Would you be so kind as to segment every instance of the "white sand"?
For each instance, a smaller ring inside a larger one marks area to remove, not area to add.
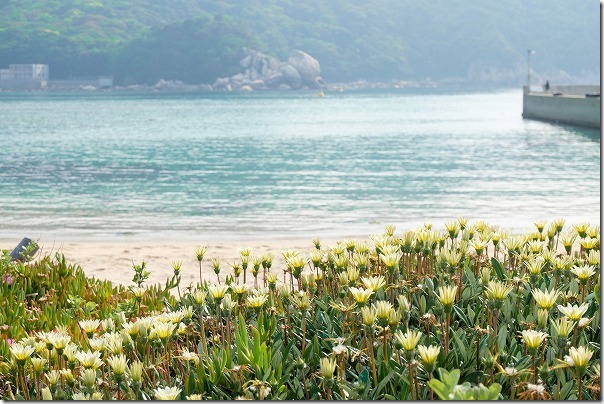
[[[163,284],[173,275],[172,262],[181,261],[181,288],[199,282],[199,265],[194,248],[200,244],[192,242],[165,241],[133,242],[109,241],[87,241],[77,242],[73,241],[49,243],[40,240],[40,254],[54,254],[59,252],[65,255],[67,262],[81,266],[87,276],[103,279],[126,285],[131,285],[134,272],[132,264],[139,264],[144,260],[150,273],[147,283],[149,285],[159,282]],[[266,241],[227,241],[202,244],[208,247],[202,262],[204,280],[211,282],[218,282],[212,266],[212,257],[221,259],[220,279],[224,282],[225,276],[234,274],[229,264],[240,261],[239,251],[243,248],[252,248],[251,256],[261,256],[267,252],[273,253],[274,257],[271,271],[277,273],[282,280],[284,262],[280,251],[294,249],[305,253],[313,251],[315,247],[311,237],[307,239],[282,239]],[[12,250],[20,240],[0,240],[0,248]],[[321,239],[323,246],[332,246],[337,239]],[[254,283],[249,264],[247,274],[247,283]]]

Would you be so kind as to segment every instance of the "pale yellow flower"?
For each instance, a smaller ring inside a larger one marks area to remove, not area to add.
[[[347,271],[347,275],[348,277],[349,283],[351,286],[354,285],[359,278],[360,276],[360,272],[357,268],[351,267],[349,267]]]
[[[383,325],[387,324],[389,316],[391,311],[395,311],[391,303],[387,301],[385,301],[381,300],[376,302],[376,306],[375,307],[376,311],[376,315],[378,322],[382,323]]]
[[[316,285],[316,277],[315,273],[308,273],[306,274],[302,274],[302,288],[305,290],[310,289],[314,289]]]
[[[445,223],[445,228],[449,236],[449,237],[453,239],[457,237],[461,228],[459,222],[457,221],[452,220]]]
[[[71,369],[61,369],[60,371],[61,375],[66,383],[70,385],[73,385],[75,382],[75,378],[73,374]]]
[[[397,251],[395,252],[386,253],[386,251],[383,252],[386,254],[380,254],[379,258],[389,270],[395,270],[399,268],[399,262],[403,254]],[[398,250],[398,246],[394,246],[394,250]]]
[[[82,329],[88,336],[89,337],[99,328],[100,324],[100,320],[96,319],[90,319],[86,320],[82,320],[78,323]]]
[[[320,265],[323,258],[323,252],[318,249],[311,252],[308,257],[310,261],[316,269]]]
[[[46,373],[46,376],[50,386],[54,386],[58,384],[60,380],[61,376],[61,372],[59,370],[53,369]]]
[[[207,293],[206,291],[200,288],[196,288],[192,295],[194,302],[199,305],[203,305],[204,304],[206,299]]]
[[[42,399],[45,401],[52,401],[53,399],[52,394],[49,387],[43,387],[42,390]]]
[[[173,333],[177,326],[178,325],[170,322],[168,323],[159,323],[157,322],[153,324],[152,329],[160,339],[165,341],[166,340],[170,337],[171,337]]]
[[[552,320],[550,321],[553,329],[556,333],[558,337],[563,338],[567,338],[570,334],[575,326],[575,322],[571,321],[566,317],[561,317],[556,321]]]
[[[591,250],[587,255],[586,260],[587,258],[587,263],[592,266],[598,268],[600,267],[600,251],[595,250]]]
[[[306,293],[300,292],[293,295],[292,296],[292,302],[296,308],[297,309],[304,312],[308,310],[309,309],[311,305],[311,301],[310,297]]]
[[[384,286],[386,283],[384,276],[378,275],[380,276],[377,276],[361,277],[361,281],[364,285],[366,289],[369,289],[373,291],[373,292],[377,292],[380,288]]]
[[[457,268],[461,260],[462,256],[461,252],[457,250],[445,250],[440,254],[439,259],[443,262],[450,268]]]
[[[548,310],[551,309],[560,295],[560,291],[554,290],[544,292],[538,289],[533,289],[531,292],[537,304],[540,308]]]
[[[126,322],[122,324],[123,327],[126,332],[133,338],[139,334],[140,328],[140,322],[136,321],[137,322]]]
[[[209,285],[208,286],[208,290],[213,299],[218,302],[223,299],[228,289],[228,285],[221,285],[211,284]]]
[[[529,251],[533,254],[540,254],[542,251],[544,247],[544,243],[542,241],[538,240],[531,240],[527,242],[527,247]]]
[[[578,235],[582,238],[586,237],[588,228],[590,227],[589,223],[588,223],[582,222],[584,223],[578,223],[573,225],[574,230],[578,233]]]
[[[459,224],[461,229],[463,230],[467,226],[468,220],[467,218],[463,217],[458,217],[457,220]]]
[[[28,345],[24,345],[20,343],[16,343],[10,346],[10,351],[16,360],[19,365],[23,366],[28,358],[34,353],[35,349],[34,347]]]
[[[277,280],[277,274],[270,272],[269,271],[266,275],[266,277],[267,283],[271,284],[275,284]]]
[[[542,220],[536,220],[535,222],[534,220],[534,225],[535,225],[539,233],[541,233],[545,227],[546,225],[546,221]]]
[[[361,312],[363,324],[366,326],[371,326],[375,323],[376,315],[376,311],[374,307],[370,307],[366,306],[361,308]]]
[[[43,371],[45,365],[48,361],[44,358],[32,357],[31,360],[32,366],[35,372],[39,373]]]
[[[350,263],[350,261],[347,255],[343,254],[342,255],[338,255],[333,258],[333,263],[337,271],[346,271]],[[347,273],[345,272],[340,272],[343,273]]]
[[[133,382],[136,383],[140,383],[142,379],[143,365],[143,363],[139,361],[135,361],[130,364],[128,368],[128,371],[130,375]]]
[[[334,372],[335,372],[336,364],[335,358],[331,358],[325,357],[320,359],[320,372],[323,377],[327,379],[329,379],[333,378]]]
[[[97,377],[96,372],[94,369],[88,368],[89,369],[84,369],[81,373],[81,379],[84,385],[89,388],[93,387],[96,383]]]
[[[122,340],[121,336],[118,338],[105,338],[106,340],[105,347],[106,351],[110,352],[111,354],[116,355],[120,354],[122,351]]]
[[[248,285],[244,284],[235,283],[230,285],[231,290],[234,295],[238,296],[242,296],[246,294],[248,290]]]
[[[487,247],[489,240],[477,239],[473,239],[471,243],[472,246],[476,252],[478,256],[482,255],[483,251]]]
[[[347,285],[349,281],[347,272],[340,272],[338,275],[339,284],[342,285]]]
[[[433,366],[436,362],[437,359],[440,352],[440,346],[434,346],[432,345],[428,347],[422,345],[417,346],[420,358],[424,365]]]
[[[457,285],[449,285],[447,286],[439,286],[438,291],[437,297],[445,309],[445,312],[449,312],[452,308],[453,304],[455,303],[455,299],[457,291]]]
[[[295,255],[297,256],[288,257],[290,258],[286,260],[287,265],[295,271],[300,272],[301,272],[304,267],[307,263],[307,261],[305,257],[301,255]]]
[[[358,305],[362,307],[364,305],[368,302],[372,294],[374,293],[373,290],[369,289],[358,288],[354,287],[350,287],[349,290],[353,298]]]
[[[572,365],[580,376],[584,374],[586,370],[593,353],[589,348],[582,346],[578,347],[580,348],[571,347],[569,351],[569,355],[572,360],[573,365]]]
[[[194,250],[198,261],[202,261],[205,254],[207,250],[207,247],[205,246],[196,246]]]
[[[100,358],[101,354],[100,350],[92,352],[89,350],[86,352],[81,351],[76,353],[76,358],[82,365],[86,369],[93,369],[95,370],[104,364]]]
[[[560,240],[566,251],[570,253],[571,249],[575,242],[577,237],[577,233],[568,232],[561,236]]]
[[[597,239],[599,246],[600,234],[600,226],[596,225],[592,225],[594,226],[590,226],[587,230],[587,236],[593,239]]]
[[[571,272],[574,273],[581,282],[584,283],[593,275],[596,273],[595,269],[593,266],[589,265],[583,265],[579,266],[576,266],[571,269]]]
[[[547,322],[549,318],[549,311],[545,309],[538,309],[537,314],[537,322],[538,328],[543,329],[547,326]]]
[[[593,250],[597,246],[599,245],[599,240],[595,238],[587,237],[587,238],[580,240],[580,244],[583,248],[584,250],[589,251]]]
[[[553,221],[551,225],[553,229],[554,228],[555,228],[556,233],[560,233],[562,230],[564,226],[565,222],[565,220],[561,218],[558,218]]]
[[[573,321],[579,321],[585,313],[589,307],[589,303],[584,303],[579,306],[575,305],[572,305],[568,302],[566,306],[558,305],[557,307],[560,313],[561,313]]]
[[[108,358],[107,362],[110,366],[114,375],[120,376],[124,374],[126,370],[127,366],[127,362],[126,357],[124,354],[118,354],[120,355],[115,355]]]
[[[184,312],[180,311],[182,310],[179,310],[171,312],[165,313],[164,312],[164,316],[170,320],[173,324],[177,324],[181,322],[183,320],[184,316]]]
[[[277,290],[278,290],[278,294],[281,299],[284,300],[289,299],[291,296],[291,290],[285,285],[280,285]]]
[[[548,335],[544,332],[532,330],[523,330],[522,333],[523,340],[530,352],[534,355]]]
[[[146,291],[147,290],[143,287],[131,287],[131,291],[135,297],[139,299],[142,298],[142,297]]]
[[[255,310],[259,310],[267,301],[268,299],[268,295],[262,294],[263,295],[249,296],[247,297],[246,302],[246,307],[251,308]]]
[[[413,351],[416,347],[422,335],[420,331],[408,331],[403,334],[401,330],[397,330],[394,334],[395,343],[400,346],[406,351]]]
[[[166,400],[171,401],[175,400],[179,397],[182,390],[181,388],[173,387],[166,387],[162,388],[158,388],[154,389],[155,397],[158,400]]]
[[[190,320],[192,317],[194,313],[193,307],[191,306],[184,306],[178,311],[182,312],[185,320]]]
[[[115,323],[113,319],[111,318],[106,318],[101,321],[101,327],[104,333],[105,332],[112,332],[115,328]]]
[[[71,340],[71,336],[67,334],[60,332],[55,332],[57,333],[52,333],[49,335],[49,339],[53,346],[57,351],[60,355],[62,352],[67,345],[70,341]]]
[[[539,275],[540,275],[543,268],[545,264],[544,260],[542,256],[538,256],[536,257],[531,259],[525,262],[525,266],[530,274],[534,276]]]
[[[106,343],[106,339],[102,337],[96,337],[89,340],[89,345],[92,350],[102,352],[105,348]]]
[[[500,301],[506,298],[508,294],[512,291],[513,287],[502,282],[498,281],[489,281],[488,285],[485,289],[485,294],[489,300],[498,300]]]

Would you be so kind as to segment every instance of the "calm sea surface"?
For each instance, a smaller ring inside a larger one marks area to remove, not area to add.
[[[570,224],[580,221],[600,223],[600,132],[521,119],[522,90],[482,91],[422,90],[329,93],[322,99],[314,92],[239,94],[156,95],[152,94],[0,94],[0,237],[19,239],[24,236],[48,240],[91,239],[221,239],[369,235],[392,223],[401,231],[430,221],[440,229],[445,221],[463,216],[520,231],[531,230],[533,220],[563,218]]]

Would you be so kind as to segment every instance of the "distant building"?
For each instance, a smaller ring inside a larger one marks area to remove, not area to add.
[[[8,69],[0,69],[0,89],[43,89],[47,87],[49,78],[49,66],[45,64],[11,64]]]

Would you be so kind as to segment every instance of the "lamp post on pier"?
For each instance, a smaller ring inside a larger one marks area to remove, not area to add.
[[[535,51],[533,50],[528,49],[527,52],[528,56],[527,63],[527,72],[528,84],[527,91],[530,92],[531,82],[531,54],[535,53]]]

